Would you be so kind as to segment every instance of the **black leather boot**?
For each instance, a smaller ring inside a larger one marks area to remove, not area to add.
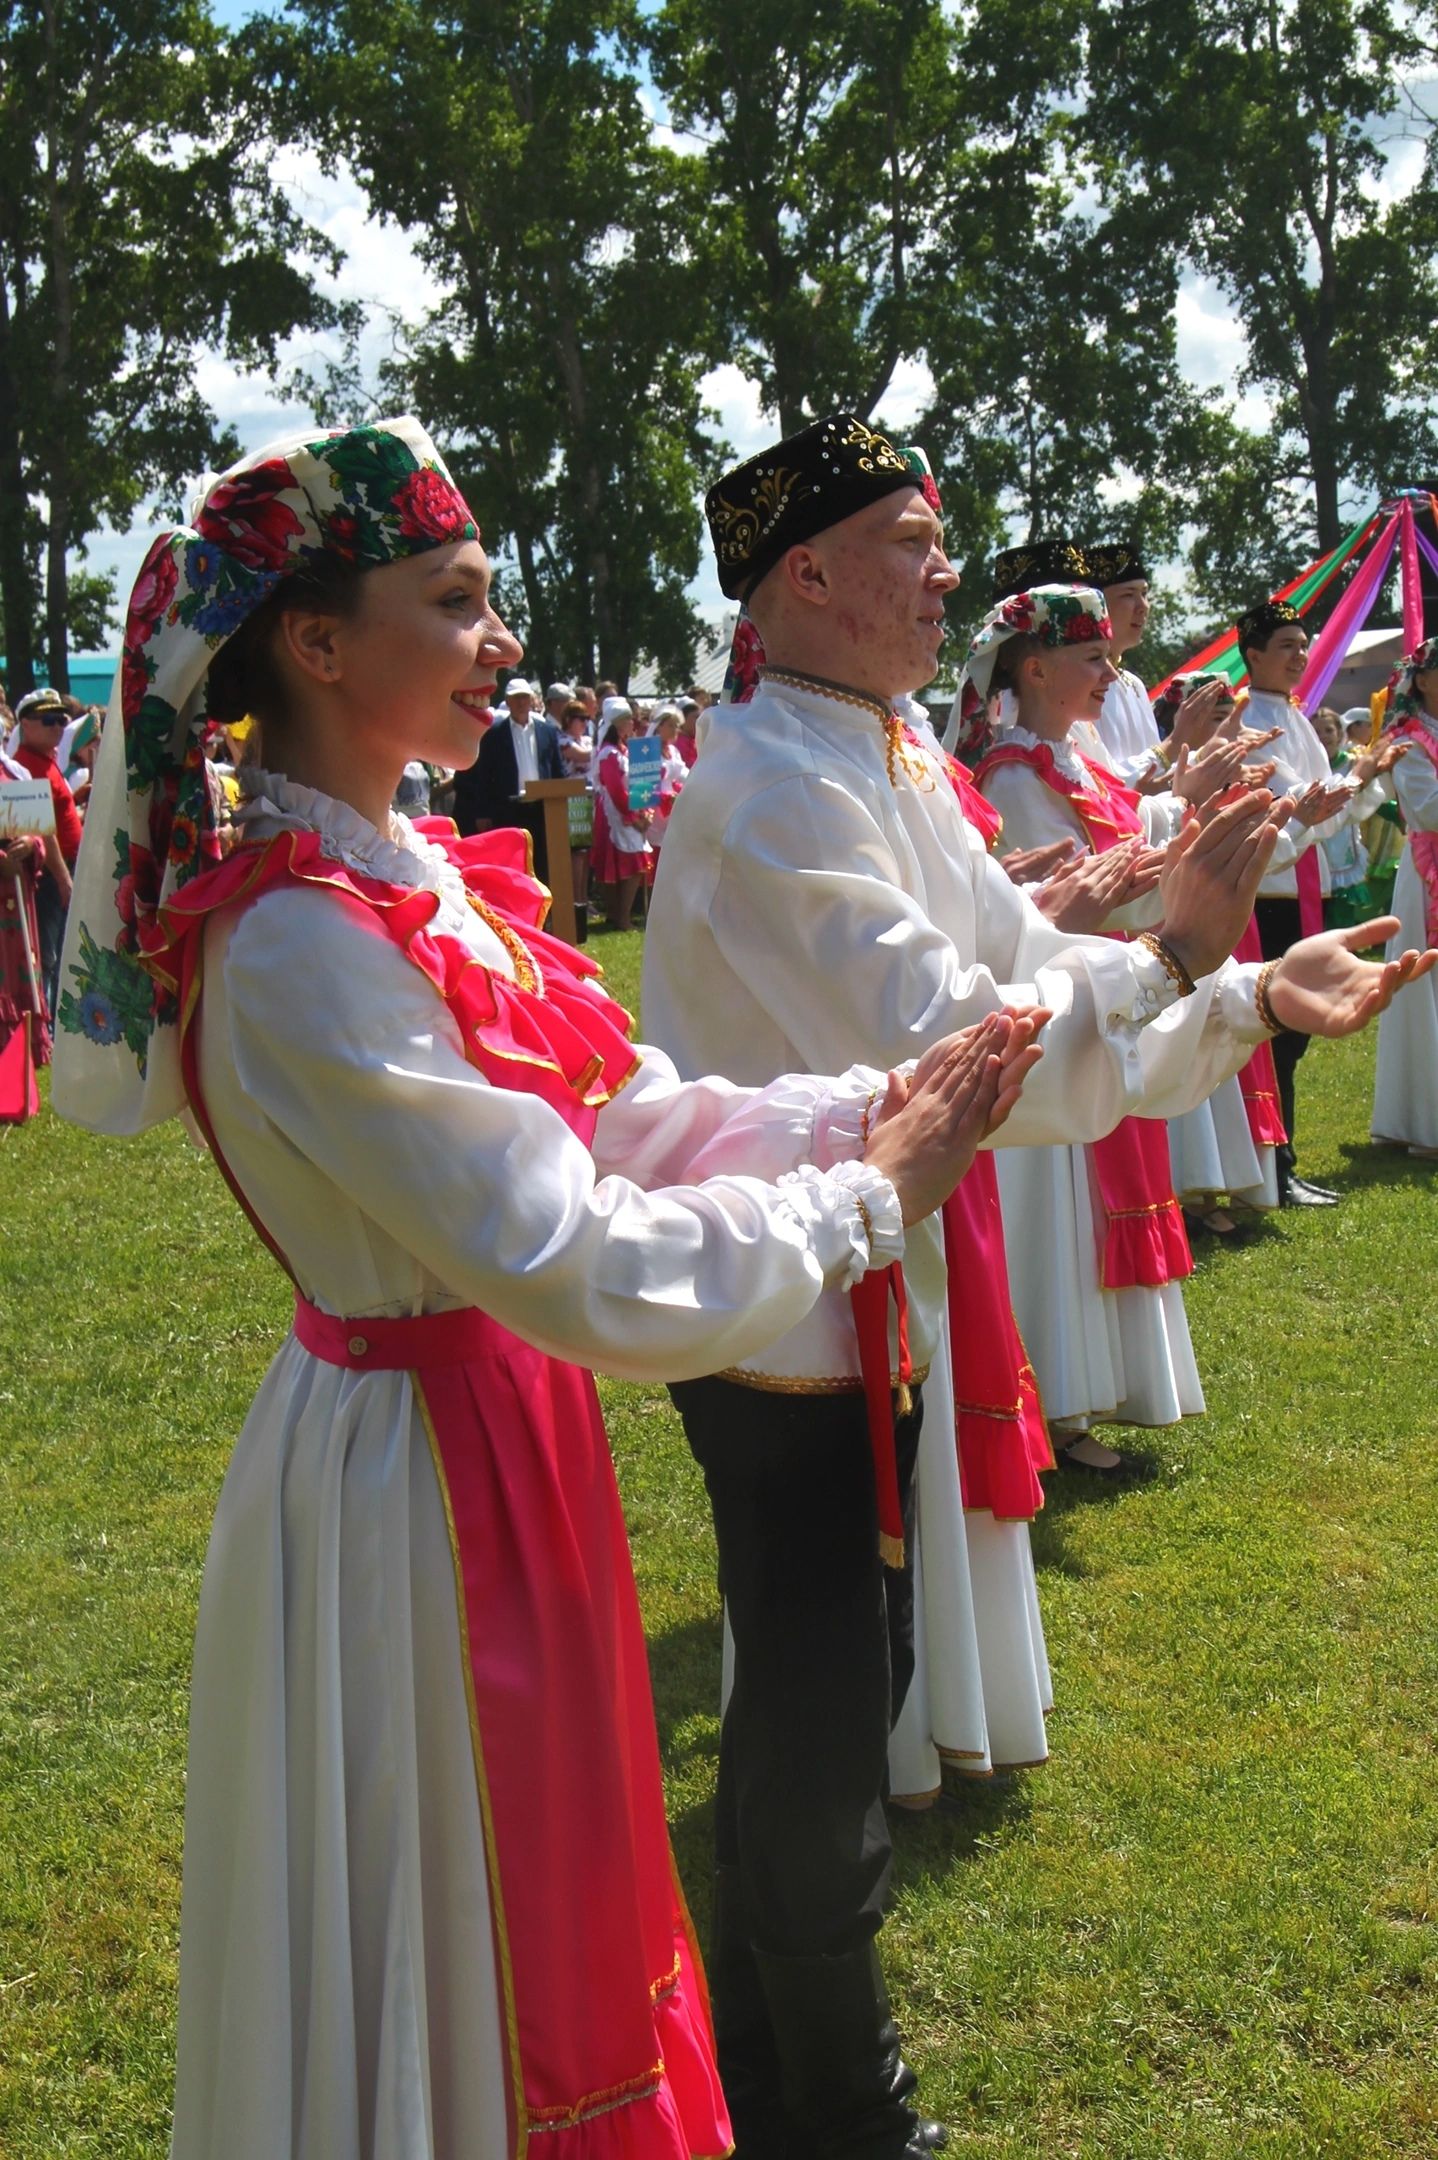
[[[720,2073],[735,2138],[734,2160],[807,2160],[807,2143],[790,2125],[784,2108],[780,2062],[768,2004],[749,1937],[738,1868],[720,1866],[715,1870],[711,1946],[707,1962]]]
[[[902,2059],[876,1948],[872,1942],[842,1955],[795,1958],[755,1952],[755,1958],[769,2006],[782,2072],[782,2094],[788,2117],[808,2136],[821,2160],[921,2160],[948,2141],[943,2125],[924,2121],[909,2102],[918,2080]]]

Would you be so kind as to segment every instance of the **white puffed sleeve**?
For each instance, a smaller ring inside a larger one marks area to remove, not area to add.
[[[244,1113],[235,1163],[257,1212],[287,1248],[285,1219],[348,1203],[361,1212],[360,1237],[380,1231],[452,1295],[474,1304],[547,1352],[634,1379],[675,1379],[715,1371],[753,1354],[800,1322],[828,1284],[845,1284],[904,1250],[898,1202],[888,1181],[862,1163],[796,1170],[806,1139],[831,1115],[835,1086],[817,1081],[752,1092],[711,1084],[686,1090],[663,1060],[604,1112],[606,1176],[556,1112],[530,1092],[494,1088],[465,1060],[455,1024],[434,989],[396,949],[322,892],[284,891],[261,900],[230,930],[222,965],[222,1038],[208,1012],[201,1053],[206,1097],[225,1096],[227,1058]],[[782,1188],[738,1169],[752,1158],[785,1175]],[[867,1095],[871,1076],[854,1075],[837,1097]],[[310,1252],[323,1256],[325,1231],[311,1228]]]
[[[1391,776],[1399,805],[1406,823],[1411,830],[1430,832],[1438,831],[1438,770],[1419,747],[1411,747],[1393,768]]]
[[[728,965],[811,1070],[840,1070],[856,1055],[898,1066],[942,1037],[1011,1002],[1051,1007],[1044,1054],[1000,1135],[1000,1144],[1048,1144],[1100,1137],[1131,1111],[1166,1117],[1192,1107],[1241,1066],[1265,1033],[1252,996],[1257,970],[1228,966],[1180,1003],[1160,963],[1145,948],[1059,932],[984,852],[954,811],[953,853],[943,876],[955,880],[956,935],[976,947],[977,960],[966,965],[945,926],[944,895],[935,888],[926,906],[911,895],[891,837],[854,793],[819,774],[802,772],[762,790],[737,808],[725,831],[708,925]]]
[[[826,1169],[862,1158],[867,1121],[884,1091],[886,1075],[861,1064],[834,1078],[808,1074],[788,1074],[760,1089],[743,1087],[715,1075],[682,1082],[669,1058],[652,1045],[639,1045],[642,1064],[634,1080],[600,1112],[591,1150],[600,1175],[614,1169],[646,1187],[738,1171],[773,1182],[804,1164]]]

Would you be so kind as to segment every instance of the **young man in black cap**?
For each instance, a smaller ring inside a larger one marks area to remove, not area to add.
[[[1254,908],[1264,958],[1277,958],[1321,925],[1329,878],[1325,849],[1313,843],[1373,814],[1386,795],[1381,776],[1396,761],[1395,745],[1360,755],[1340,778],[1332,772],[1325,748],[1295,696],[1307,664],[1308,638],[1300,612],[1288,602],[1269,600],[1246,611],[1237,621],[1238,644],[1250,677],[1243,717],[1251,726],[1279,731],[1267,753],[1278,762],[1274,785],[1331,813],[1323,822],[1289,826],[1297,858],[1269,864]],[[1339,1195],[1299,1177],[1296,1170],[1296,1069],[1308,1047],[1308,1034],[1287,1029],[1272,1045],[1286,1144],[1277,1150],[1281,1205],[1326,1206],[1337,1204]]]
[[[1160,737],[1147,690],[1139,676],[1121,666],[1125,655],[1140,643],[1150,615],[1150,577],[1140,553],[1129,541],[1082,545],[1083,580],[1103,592],[1112,627],[1112,661],[1119,674],[1106,695],[1096,729],[1115,770],[1131,785],[1162,786],[1182,747],[1194,751],[1206,742],[1231,706],[1227,686],[1217,676],[1197,686],[1180,706],[1173,732],[1166,741]]]
[[[1031,1144],[1098,1137],[1131,1110],[1183,1110],[1241,1063],[1270,1026],[1259,1014],[1255,969],[1219,968],[1244,925],[1274,837],[1266,793],[1225,806],[1185,838],[1169,871],[1164,934],[1131,944],[1066,937],[1046,921],[967,829],[942,763],[906,735],[893,701],[932,680],[944,635],[944,602],[958,581],[943,551],[934,485],[862,419],[837,412],[726,474],[705,503],[724,593],[747,604],[769,657],[753,702],[712,712],[703,752],[670,819],[644,966],[645,1025],[684,1070],[716,1069],[737,1080],[870,1059],[877,1069],[918,1058],[955,1025],[1006,1005],[1053,1014],[1011,1131]],[[907,1510],[920,1434],[924,1363],[946,1353],[943,1245],[934,1220],[909,1232],[901,1280],[908,1330],[860,1328],[847,1298],[826,1296],[810,1322],[742,1368],[673,1390],[711,1498],[736,1660],[720,1750],[712,1975],[720,2058],[742,2160],[811,2149],[831,2160],[921,2160],[934,2136],[914,2113],[875,1950],[891,1863],[883,1800],[888,1732],[912,1671],[912,1581],[894,1560],[910,1552],[887,1509]],[[1360,1025],[1397,981],[1332,941],[1288,957],[1263,987],[1269,1024]],[[953,1459],[953,1434],[936,1436],[936,1460]]]

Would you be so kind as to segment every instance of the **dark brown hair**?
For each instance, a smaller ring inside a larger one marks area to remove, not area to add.
[[[288,716],[284,679],[275,651],[280,621],[289,610],[318,610],[348,620],[358,612],[364,573],[335,555],[323,554],[283,580],[211,660],[207,676],[206,705],[209,718],[228,727],[250,715],[262,724],[283,725]]]
[[[1035,633],[1018,633],[1002,643],[998,650],[990,682],[991,693],[1010,689],[1017,694],[1019,669],[1027,658],[1046,650],[1044,640]]]

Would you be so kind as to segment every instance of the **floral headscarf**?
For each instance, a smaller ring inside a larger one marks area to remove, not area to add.
[[[150,1127],[183,1107],[175,1001],[145,970],[160,906],[219,857],[216,796],[202,746],[207,732],[206,683],[212,657],[286,576],[327,555],[364,570],[479,535],[476,523],[420,424],[407,416],[353,429],[293,436],[238,464],[204,489],[191,525],[159,534],[144,561],[129,601],[119,673],[102,739],[65,937],[55,1071],[55,1103],[65,1117],[96,1130],[130,1134]]]
[[[1416,676],[1438,666],[1438,636],[1429,639],[1413,653],[1404,658],[1388,683],[1386,691],[1386,708],[1384,724],[1389,727],[1400,720],[1427,717],[1416,688]]]
[[[987,707],[992,677],[1001,647],[1014,636],[1031,635],[1053,648],[1110,638],[1113,632],[1101,592],[1076,584],[1049,584],[1014,595],[993,606],[972,639],[943,740],[946,749],[972,763],[990,746]]]

